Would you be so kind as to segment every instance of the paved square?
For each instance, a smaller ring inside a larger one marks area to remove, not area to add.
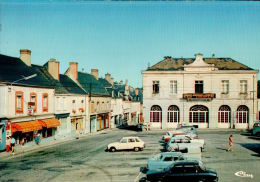
[[[18,155],[11,159],[0,162],[0,171],[1,181],[13,180],[16,181],[115,181],[119,182],[126,181],[138,181],[144,174],[140,173],[140,167],[144,167],[148,158],[154,154],[161,152],[163,148],[161,145],[160,140],[165,131],[160,131],[138,132],[127,130],[117,130],[107,131],[101,134],[91,136],[42,150],[26,155]],[[259,139],[245,135],[241,135],[239,131],[202,130],[199,133],[199,137],[205,139],[206,145],[204,152],[202,154],[202,160],[206,166],[217,170],[219,177],[219,181],[227,182],[234,181],[234,182],[245,181],[255,182],[260,181],[260,176],[258,171],[260,170],[260,148]],[[146,142],[146,148],[142,152],[126,151],[112,153],[104,151],[108,143],[117,141],[124,136],[138,136]],[[226,152],[228,145],[228,138],[231,133],[234,137],[234,152]],[[239,171],[243,171],[254,176],[252,178],[241,178],[234,175]]]

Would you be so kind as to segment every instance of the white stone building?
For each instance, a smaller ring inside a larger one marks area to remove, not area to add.
[[[179,124],[191,124],[196,125],[200,128],[251,128],[257,117],[258,108],[257,99],[257,80],[258,70],[254,70],[230,58],[203,58],[203,54],[196,54],[196,58],[175,58],[167,57],[153,66],[142,72],[143,78],[143,102],[144,122],[150,122],[152,128],[175,128]]]

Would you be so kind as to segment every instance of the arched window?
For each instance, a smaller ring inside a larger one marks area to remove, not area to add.
[[[236,119],[237,117],[237,123],[248,123],[249,117],[249,110],[247,106],[243,105],[242,105],[238,107],[237,110]]]
[[[167,116],[167,122],[174,123],[172,122],[176,123],[179,122],[179,108],[175,105],[171,105],[170,107],[169,105]]]
[[[189,122],[192,123],[208,123],[209,114],[208,109],[208,108],[202,105],[196,105],[190,108],[189,117]]]
[[[150,122],[161,122],[162,118],[162,110],[160,106],[156,105],[155,105],[151,107],[150,114]]]
[[[218,114],[218,122],[221,123],[230,123],[231,117],[231,111],[230,107],[226,105],[222,105],[219,109]]]

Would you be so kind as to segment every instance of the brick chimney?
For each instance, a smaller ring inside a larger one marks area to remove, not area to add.
[[[31,66],[31,51],[27,49],[21,49],[20,52],[20,58],[27,66]]]
[[[48,66],[48,71],[52,76],[54,79],[59,80],[59,61],[58,61],[54,59],[50,59],[48,62],[47,68]]]
[[[107,73],[105,74],[105,78],[113,87],[114,82],[113,79],[109,73]]]
[[[98,76],[99,78],[98,73],[98,69],[91,69],[91,75],[93,75],[98,81]]]
[[[77,81],[78,75],[78,63],[76,62],[70,62],[69,65],[69,67],[65,74],[71,78],[72,80]]]

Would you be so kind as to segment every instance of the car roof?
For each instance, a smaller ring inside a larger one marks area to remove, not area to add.
[[[135,136],[130,136],[128,137],[123,137],[124,139],[135,138],[140,138]]]
[[[164,152],[160,154],[163,156],[177,156],[184,155],[180,152]]]

